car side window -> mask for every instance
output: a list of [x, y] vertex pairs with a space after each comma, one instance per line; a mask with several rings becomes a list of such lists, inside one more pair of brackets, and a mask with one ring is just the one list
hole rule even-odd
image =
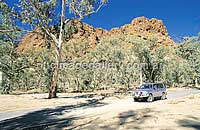
[[159, 89], [163, 87], [162, 86], [161, 84], [158, 84], [158, 87]]
[[150, 88], [151, 89], [153, 89], [153, 85], [151, 83]]
[[153, 84], [153, 89], [157, 89], [157, 84]]
[[163, 89], [164, 88], [163, 84], [159, 84], [160, 88]]

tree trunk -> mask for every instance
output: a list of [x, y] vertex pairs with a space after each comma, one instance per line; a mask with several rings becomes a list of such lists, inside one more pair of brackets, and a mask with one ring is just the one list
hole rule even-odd
[[57, 96], [57, 82], [59, 78], [60, 63], [61, 59], [61, 52], [63, 40], [64, 32], [64, 24], [65, 18], [66, 4], [66, 0], [62, 0], [62, 4], [61, 19], [60, 31], [59, 36], [59, 40], [57, 41], [56, 39], [55, 43], [56, 41], [56, 48], [55, 46], [56, 54], [56, 60], [54, 70], [52, 76], [52, 78], [50, 84], [49, 93], [49, 97], [48, 97], [49, 99], [54, 98], [58, 97]]
[[198, 87], [198, 80], [199, 79], [195, 78], [195, 87]]
[[142, 66], [140, 64], [140, 85], [144, 84], [143, 83], [143, 79], [142, 70]]
[[49, 91], [49, 98], [48, 96], [49, 99], [54, 98], [58, 97], [57, 96], [57, 83], [59, 75], [59, 73], [60, 67], [59, 69], [60, 65], [60, 60], [59, 56], [60, 58], [59, 54], [56, 59], [56, 64], [55, 64], [53, 72], [52, 77], [50, 84]]

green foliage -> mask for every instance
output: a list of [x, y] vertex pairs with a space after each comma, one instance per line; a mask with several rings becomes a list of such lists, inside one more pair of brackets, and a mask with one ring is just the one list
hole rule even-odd
[[143, 81], [146, 82], [153, 82], [160, 81], [163, 70], [164, 65], [166, 61], [165, 58], [167, 55], [165, 54], [167, 54], [165, 50], [166, 50], [164, 46], [158, 47], [155, 40], [149, 41], [143, 40], [137, 41], [138, 42], [132, 41], [135, 47], [133, 49], [137, 58], [137, 62], [140, 64], [140, 68], [144, 77]]
[[[86, 53], [83, 58], [81, 55], [72, 59], [74, 64], [70, 67], [61, 67], [60, 76], [58, 83], [59, 87], [59, 91], [63, 92], [76, 91], [90, 91], [113, 88], [120, 89], [120, 88], [127, 89], [140, 82], [140, 74], [142, 71], [143, 77], [143, 82], [164, 82], [170, 86], [174, 85], [175, 86], [194, 84], [194, 80], [199, 78], [199, 65], [200, 61], [199, 52], [199, 41], [197, 40], [188, 41], [189, 39], [182, 44], [173, 47], [161, 46], [157, 46], [153, 40], [149, 41], [136, 37], [132, 36], [114, 35], [114, 36], [102, 39], [95, 49]], [[35, 51], [29, 51], [23, 54], [16, 53], [13, 44], [2, 44], [0, 47], [2, 65], [1, 66], [3, 72], [6, 77], [3, 88], [0, 90], [6, 93], [18, 90], [26, 91], [34, 89], [40, 89], [44, 92], [48, 92], [49, 81], [52, 74], [52, 64], [54, 60], [54, 54], [52, 50], [46, 49]], [[77, 67], [75, 63], [97, 63], [101, 64], [107, 63], [111, 63], [112, 68], [99, 68]], [[84, 47], [77, 45], [85, 45], [86, 43], [81, 44], [76, 44], [76, 49], [84, 49]], [[71, 55], [68, 51], [69, 55]]]
[[185, 38], [184, 42], [180, 45], [177, 47], [177, 51], [176, 51], [178, 56], [179, 56], [185, 60], [186, 60], [188, 65], [187, 64], [187, 68], [185, 68], [185, 70], [189, 70], [191, 71], [186, 74], [189, 75], [190, 79], [186, 81], [189, 81], [191, 84], [191, 82], [195, 82], [195, 79], [199, 79], [200, 77], [200, 66], [199, 68], [200, 64], [200, 41], [199, 36], [195, 36], [197, 37], [189, 37]]
[[87, 16], [98, 11], [102, 5], [103, 6], [107, 1], [108, 0], [70, 0], [66, 3], [69, 5], [69, 8], [71, 12], [72, 13], [76, 16], [80, 18], [84, 18], [82, 17]]
[[51, 55], [53, 55], [48, 50], [44, 50], [40, 52], [34, 52], [34, 53], [30, 51], [24, 54], [20, 54], [16, 53], [15, 49], [12, 44], [3, 44], [1, 45], [0, 46], [0, 60], [1, 62], [0, 71], [3, 72], [3, 83], [0, 89], [2, 94], [3, 93], [8, 93], [17, 90], [27, 91], [32, 89], [36, 89], [40, 88], [42, 90], [47, 91], [48, 84], [51, 76], [51, 69], [52, 59]]
[[[20, 0], [20, 2], [18, 6], [16, 7], [15, 11], [15, 17], [20, 20], [21, 20], [22, 23], [29, 25], [33, 27], [33, 29], [37, 27], [46, 28], [53, 25], [60, 25], [60, 18], [61, 18], [60, 14], [55, 13], [58, 12], [60, 12], [60, 6], [58, 1], [56, 0], [31, 0]], [[67, 13], [66, 19], [71, 20], [69, 19], [77, 18], [81, 19], [85, 17], [90, 15], [90, 14], [95, 13], [108, 1], [104, 0], [67, 0], [66, 2], [66, 6], [67, 10], [70, 10], [69, 15]]]
[[[20, 38], [21, 34], [17, 32], [6, 32], [4, 33], [0, 33], [0, 71], [3, 72], [3, 79], [2, 84], [0, 87], [0, 91], [3, 93], [9, 93], [10, 90], [11, 92], [13, 85], [14, 87], [14, 82], [17, 82], [19, 75], [21, 75], [24, 64], [18, 57], [15, 51], [15, 42]], [[16, 28], [15, 23], [14, 21], [13, 23], [13, 18], [11, 14], [12, 11], [4, 1], [0, 1], [0, 10], [1, 8], [0, 15], [0, 30], [11, 30]]]
[[25, 0], [21, 0], [20, 3], [17, 8], [19, 11], [17, 13], [17, 17], [24, 23], [29, 24], [34, 27], [46, 27], [50, 25], [52, 23], [53, 19], [58, 20], [57, 15], [55, 15], [55, 9], [57, 5], [57, 1], [55, 0], [43, 0], [45, 1], [37, 0], [33, 0], [29, 1]]

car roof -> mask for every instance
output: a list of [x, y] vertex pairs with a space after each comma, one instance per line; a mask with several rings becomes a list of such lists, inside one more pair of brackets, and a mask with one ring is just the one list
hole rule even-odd
[[145, 83], [142, 85], [147, 84], [164, 84], [161, 82], [158, 82], [154, 83]]

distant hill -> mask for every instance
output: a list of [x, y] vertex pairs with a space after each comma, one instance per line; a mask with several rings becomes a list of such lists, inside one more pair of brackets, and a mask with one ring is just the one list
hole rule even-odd
[[[77, 53], [83, 55], [90, 51], [91, 49], [95, 49], [101, 39], [103, 39], [116, 35], [127, 35], [137, 37], [139, 37], [145, 40], [149, 40], [153, 38], [155, 39], [158, 45], [174, 46], [174, 42], [169, 35], [167, 29], [161, 20], [159, 20], [155, 18], [149, 19], [145, 17], [139, 17], [134, 19], [133, 19], [131, 23], [117, 28], [114, 28], [110, 30], [106, 30], [99, 28], [95, 28], [91, 26], [80, 21], [76, 20], [71, 21], [71, 25], [76, 27], [76, 29], [71, 39], [63, 44], [63, 48], [68, 50], [70, 51], [69, 47], [73, 47], [75, 45], [82, 46], [83, 49], [75, 51], [71, 51], [71, 55], [76, 57]], [[43, 48], [47, 46], [47, 44], [44, 39], [44, 36], [34, 33], [27, 33], [22, 39], [21, 43], [18, 45], [17, 50], [20, 53], [26, 52], [28, 50], [38, 50], [38, 48]], [[64, 57], [66, 55], [64, 51], [63, 53]], [[38, 31], [40, 30], [35, 30]]]

